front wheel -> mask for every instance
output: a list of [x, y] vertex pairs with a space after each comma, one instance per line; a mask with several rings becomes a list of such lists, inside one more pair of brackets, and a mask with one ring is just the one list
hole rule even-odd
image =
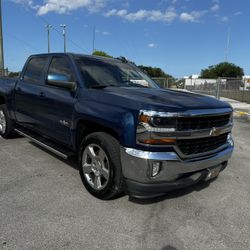
[[14, 122], [9, 118], [6, 106], [5, 104], [1, 105], [0, 106], [0, 135], [4, 138], [8, 138], [12, 137], [15, 133], [14, 132]]
[[113, 137], [106, 133], [101, 132], [97, 132], [89, 135], [84, 139], [81, 145], [79, 152], [79, 170], [82, 181], [87, 190], [93, 195], [98, 198], [106, 200], [114, 198], [123, 191], [123, 178], [121, 165], [120, 158], [120, 146], [118, 141]]

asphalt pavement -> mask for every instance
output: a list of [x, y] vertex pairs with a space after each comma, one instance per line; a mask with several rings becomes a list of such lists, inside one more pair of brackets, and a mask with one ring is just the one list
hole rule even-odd
[[0, 249], [31, 249], [110, 249], [157, 249], [168, 250], [197, 249], [201, 250], [250, 249], [250, 122], [236, 118], [234, 130], [235, 151], [227, 169], [214, 181], [209, 184], [200, 184], [188, 189], [172, 192], [161, 198], [143, 201], [131, 199], [127, 196], [123, 196], [115, 200], [109, 201], [102, 201], [93, 197], [84, 189], [79, 176], [75, 160], [65, 161], [33, 144], [24, 138], [5, 140], [0, 137]]

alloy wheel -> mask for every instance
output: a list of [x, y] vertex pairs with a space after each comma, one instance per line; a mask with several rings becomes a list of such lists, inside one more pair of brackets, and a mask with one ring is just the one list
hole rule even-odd
[[110, 167], [108, 158], [105, 152], [99, 145], [94, 144], [90, 144], [88, 145], [87, 145], [83, 152], [82, 161], [82, 167], [84, 176], [89, 185], [95, 190], [98, 191], [103, 190], [107, 185], [110, 178]]

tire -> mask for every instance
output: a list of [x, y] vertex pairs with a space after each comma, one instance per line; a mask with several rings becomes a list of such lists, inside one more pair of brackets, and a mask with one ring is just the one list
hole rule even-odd
[[86, 189], [94, 196], [100, 199], [105, 200], [113, 199], [124, 191], [124, 184], [121, 165], [120, 156], [120, 145], [118, 141], [113, 137], [106, 133], [102, 132], [97, 132], [91, 134], [84, 138], [81, 144], [79, 151], [79, 172], [83, 183]]
[[9, 117], [6, 106], [5, 104], [1, 105], [0, 106], [0, 135], [4, 138], [12, 138], [15, 134], [14, 130], [15, 128], [14, 123]]

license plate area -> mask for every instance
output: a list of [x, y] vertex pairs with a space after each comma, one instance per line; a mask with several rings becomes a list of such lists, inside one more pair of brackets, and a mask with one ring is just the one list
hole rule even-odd
[[213, 168], [209, 168], [207, 169], [208, 171], [208, 173], [205, 179], [205, 181], [207, 181], [217, 177], [219, 174], [221, 170], [222, 166], [220, 165]]

